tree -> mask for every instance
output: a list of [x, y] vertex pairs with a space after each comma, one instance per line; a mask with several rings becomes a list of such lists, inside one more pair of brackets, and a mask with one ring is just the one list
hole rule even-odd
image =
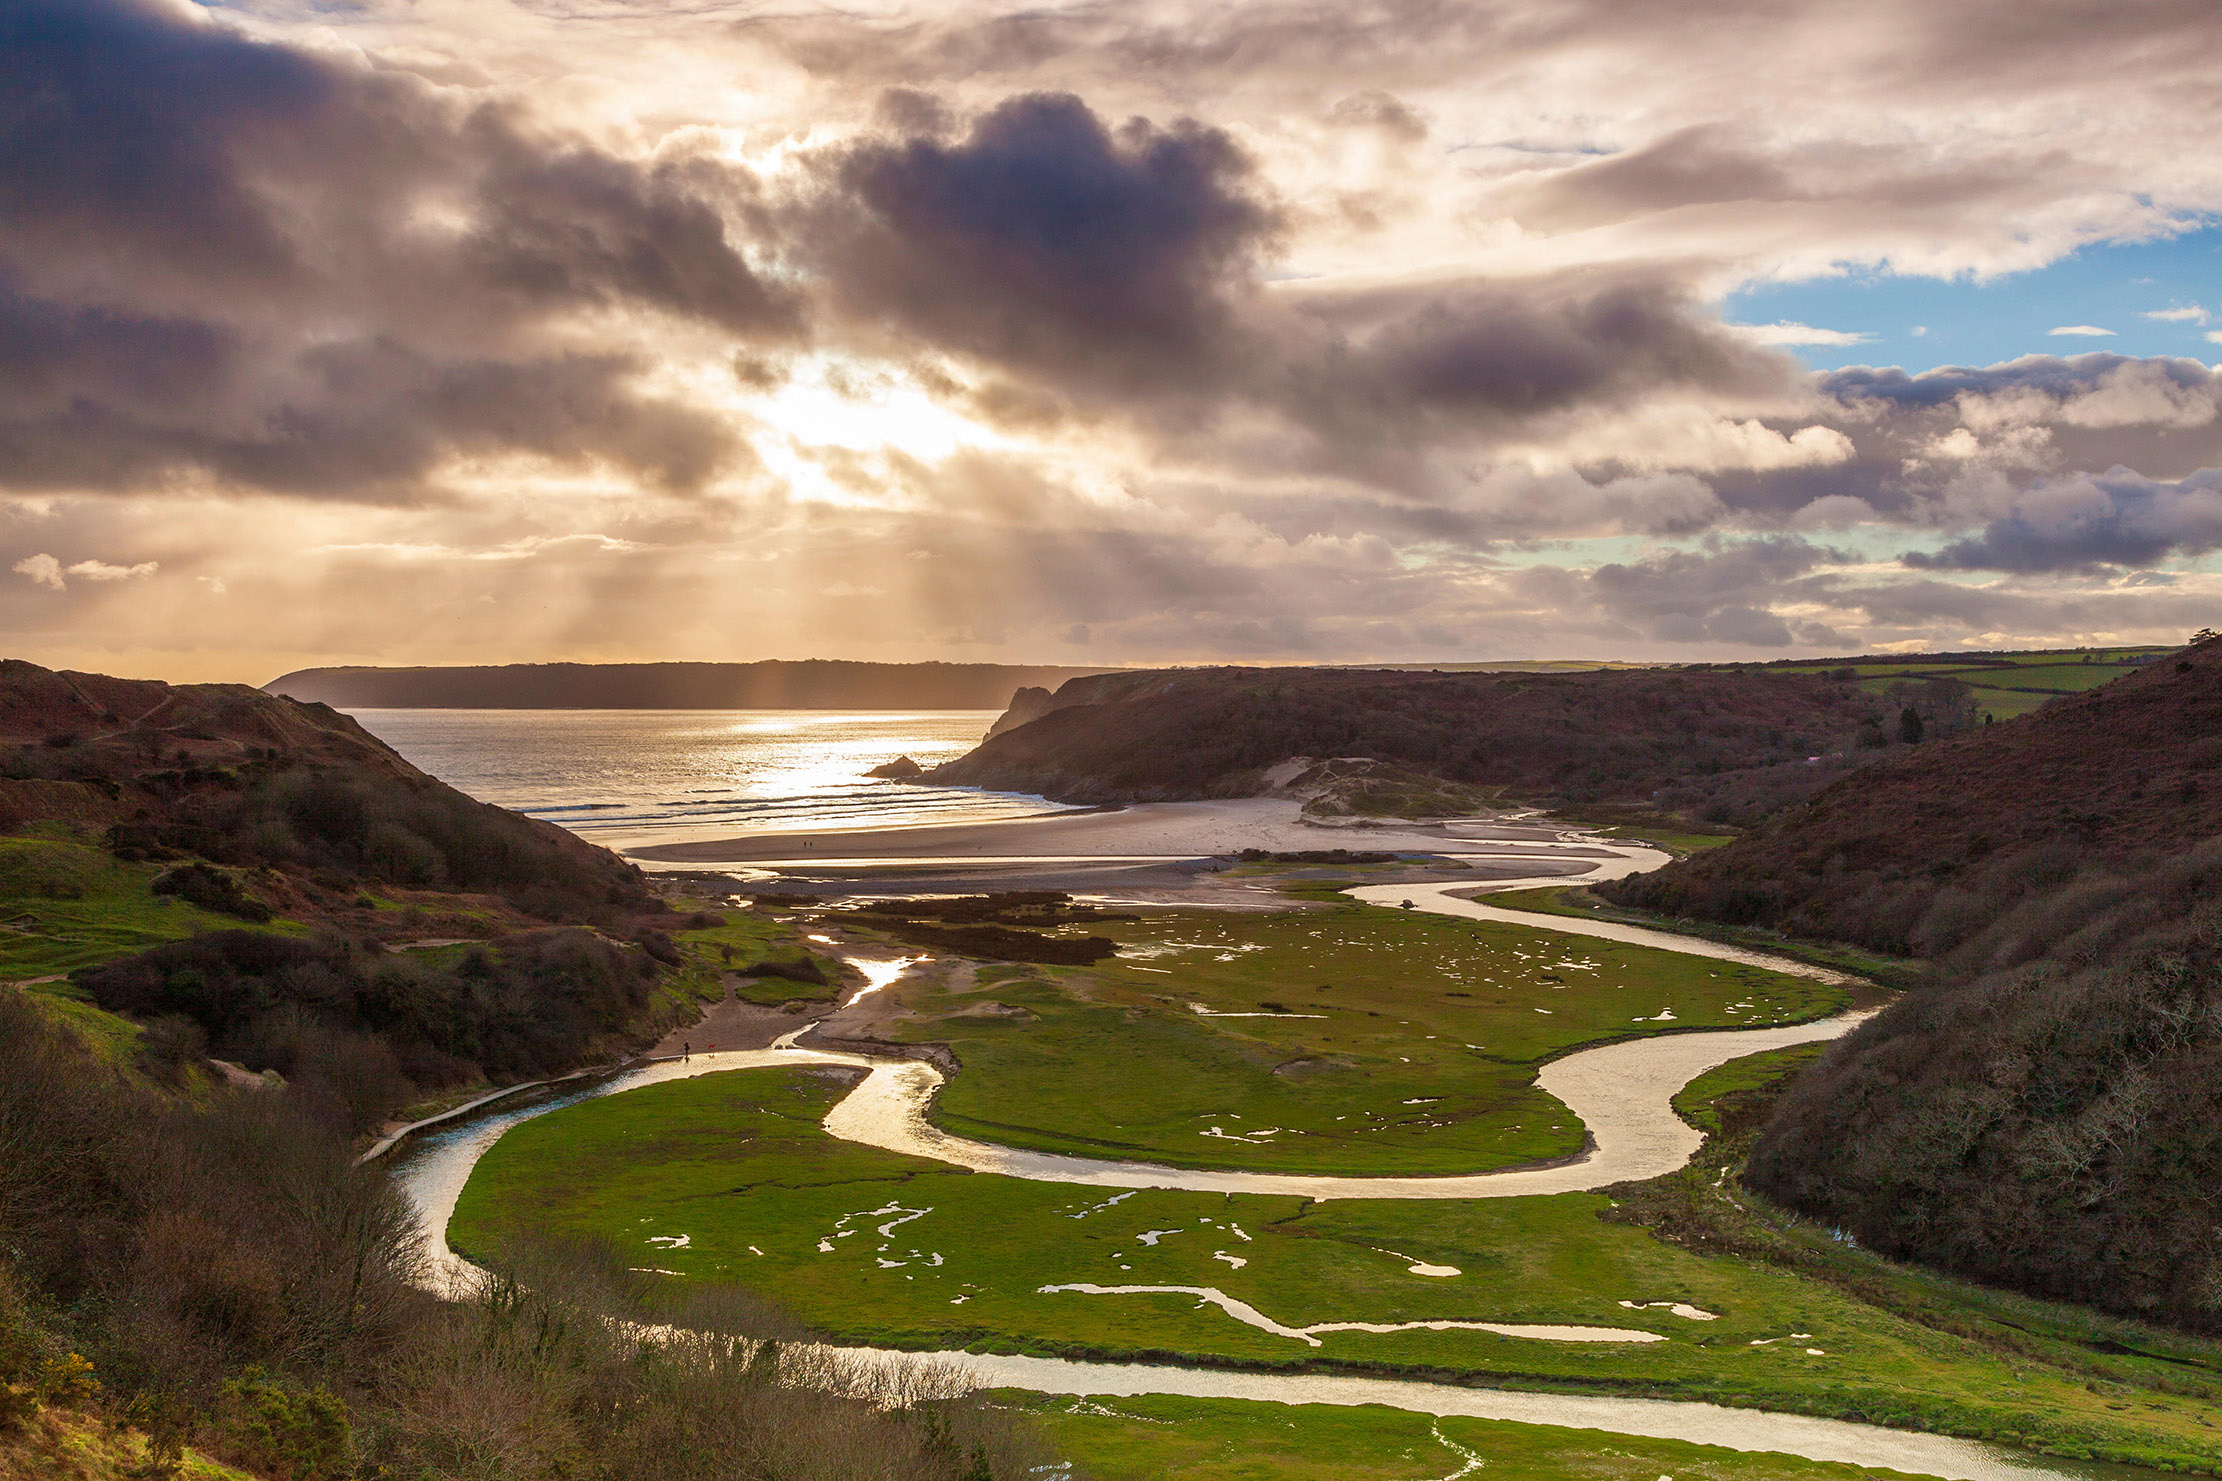
[[1909, 705], [1901, 711], [1898, 728], [1898, 738], [1908, 744], [1917, 744], [1923, 739], [1924, 725], [1919, 711]]

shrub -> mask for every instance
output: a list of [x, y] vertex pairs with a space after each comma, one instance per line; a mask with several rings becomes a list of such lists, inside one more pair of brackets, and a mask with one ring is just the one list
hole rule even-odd
[[257, 923], [265, 923], [275, 915], [268, 905], [247, 895], [232, 874], [198, 861], [193, 861], [175, 867], [158, 877], [151, 886], [152, 893], [179, 897], [204, 909]]
[[344, 1473], [352, 1452], [352, 1433], [346, 1404], [324, 1388], [298, 1389], [272, 1381], [255, 1365], [240, 1376], [221, 1385], [219, 1423], [232, 1447], [253, 1467], [293, 1481], [318, 1481]]

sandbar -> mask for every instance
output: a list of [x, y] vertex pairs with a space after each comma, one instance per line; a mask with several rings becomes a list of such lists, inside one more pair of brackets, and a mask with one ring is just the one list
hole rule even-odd
[[1139, 861], [1221, 857], [1249, 849], [1300, 851], [1342, 848], [1356, 851], [1455, 853], [1466, 847], [1490, 848], [1507, 842], [1558, 846], [1555, 852], [1566, 854], [1567, 829], [1536, 821], [1531, 814], [1421, 822], [1389, 821], [1320, 822], [1302, 817], [1300, 800], [1285, 796], [1240, 799], [1137, 804], [1114, 810], [1077, 811], [979, 823], [822, 832], [767, 832], [714, 840], [650, 845], [625, 849], [627, 857], [651, 863], [704, 865], [984, 859], [1035, 860], [1116, 859]]

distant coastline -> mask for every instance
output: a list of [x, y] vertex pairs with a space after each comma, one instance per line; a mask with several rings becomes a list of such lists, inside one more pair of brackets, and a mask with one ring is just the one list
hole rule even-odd
[[748, 663], [678, 662], [592, 664], [566, 663], [430, 667], [326, 667], [294, 671], [261, 686], [267, 692], [345, 710], [366, 708], [535, 709], [715, 709], [1002, 710], [1021, 687], [1056, 687], [1071, 678], [1110, 671], [1102, 667], [978, 664], [768, 660]]

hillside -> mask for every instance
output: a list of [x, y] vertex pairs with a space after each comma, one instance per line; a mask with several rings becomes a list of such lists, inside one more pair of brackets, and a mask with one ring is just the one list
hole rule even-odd
[[1752, 1186], [1880, 1251], [2019, 1289], [2213, 1333], [2222, 1325], [2222, 923], [2222, 641], [2211, 640], [2088, 694], [1886, 760], [1725, 847], [1597, 891], [1654, 911], [1784, 928], [1934, 958], [1938, 981], [1879, 1015], [1798, 1080], [1761, 1136], [1746, 1175]]
[[425, 1290], [413, 1210], [382, 1168], [357, 1163], [364, 1139], [394, 1118], [454, 1104], [500, 1084], [621, 1059], [696, 1013], [738, 951], [791, 961], [796, 933], [770, 922], [673, 911], [630, 866], [560, 830], [475, 802], [418, 771], [342, 714], [241, 686], [171, 686], [0, 664], [0, 1476], [321, 1481], [353, 1476], [705, 1477], [897, 1474], [932, 1481], [1026, 1474], [1040, 1458], [1006, 1417], [977, 1404], [942, 1402], [929, 1414], [887, 1406], [839, 1367], [789, 1376], [748, 1343], [708, 1342], [679, 1365], [646, 1363], [634, 1332], [659, 1321], [778, 1340], [806, 1334], [777, 1312], [743, 1298], [660, 1293], [597, 1247], [520, 1253], [530, 1268], [443, 1299]]
[[350, 667], [309, 669], [289, 673], [262, 686], [269, 693], [341, 708], [828, 709], [1001, 709], [1023, 686], [1056, 685], [1076, 676], [1102, 672], [1097, 668], [976, 664], [768, 660], [749, 663], [566, 663], [454, 667]]
[[1820, 676], [1648, 669], [1570, 673], [1421, 673], [1375, 670], [1219, 668], [1110, 674], [1069, 680], [1054, 693], [1023, 690], [980, 748], [929, 773], [933, 782], [1039, 793], [1061, 801], [1103, 803], [1252, 795], [1266, 787], [1265, 771], [1290, 758], [1369, 757], [1528, 801], [1657, 803], [1734, 817], [1744, 802], [1780, 791], [1794, 796], [1858, 763], [1863, 730], [1880, 746], [1884, 703], [1853, 685]]
[[0, 663], [0, 833], [47, 821], [95, 830], [120, 858], [161, 862], [192, 857], [235, 868], [275, 871], [269, 887], [312, 914], [344, 907], [364, 879], [405, 888], [486, 893], [529, 915], [548, 920], [591, 919], [655, 905], [636, 869], [563, 830], [474, 800], [418, 770], [343, 714], [239, 685], [170, 685], [48, 670], [13, 659]]
[[1937, 955], [2027, 890], [2045, 888], [2087, 862], [2175, 854], [2222, 831], [2222, 644], [2210, 642], [2087, 693], [2062, 697], [2029, 716], [1902, 749], [1729, 846], [1606, 889], [1617, 901], [1664, 913], [1771, 926], [1901, 953]]

